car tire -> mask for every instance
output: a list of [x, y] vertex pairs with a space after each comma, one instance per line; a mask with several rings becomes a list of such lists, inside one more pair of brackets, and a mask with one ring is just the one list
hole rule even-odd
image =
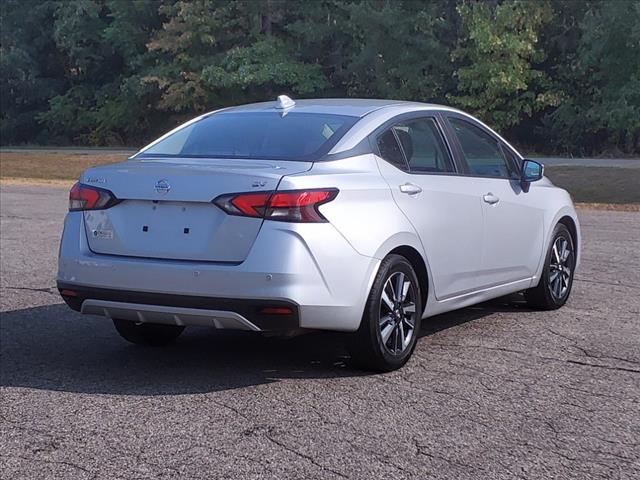
[[[352, 364], [357, 367], [372, 371], [385, 372], [396, 370], [404, 365], [413, 353], [420, 329], [422, 310], [420, 287], [416, 273], [408, 260], [400, 255], [391, 254], [382, 261], [368, 297], [360, 327], [350, 338], [349, 346]], [[403, 293], [396, 295], [399, 284]]]
[[137, 323], [133, 321], [120, 319], [113, 319], [114, 326], [121, 337], [132, 343], [137, 345], [154, 346], [164, 346], [174, 341], [184, 330], [184, 326], [158, 324]]
[[575, 268], [575, 248], [572, 236], [565, 224], [559, 224], [555, 227], [547, 253], [544, 266], [538, 286], [525, 291], [524, 295], [527, 306], [532, 308], [544, 310], [553, 310], [562, 307], [569, 298], [572, 286]]

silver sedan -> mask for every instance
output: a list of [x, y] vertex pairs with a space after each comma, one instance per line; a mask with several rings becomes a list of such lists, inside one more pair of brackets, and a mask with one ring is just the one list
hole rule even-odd
[[355, 364], [382, 372], [399, 368], [412, 356], [422, 319], [515, 292], [523, 292], [525, 301], [533, 308], [556, 309], [567, 301], [580, 254], [580, 228], [570, 196], [543, 177], [543, 166], [522, 156], [498, 134], [468, 114], [445, 106], [386, 100], [325, 99], [295, 101], [283, 95], [276, 101], [229, 108], [202, 115], [171, 131], [122, 163], [88, 169], [72, 189], [59, 258], [58, 287], [67, 304], [75, 310], [112, 319], [119, 334], [136, 344], [163, 345], [175, 339], [187, 325], [276, 333], [321, 329], [344, 332]]

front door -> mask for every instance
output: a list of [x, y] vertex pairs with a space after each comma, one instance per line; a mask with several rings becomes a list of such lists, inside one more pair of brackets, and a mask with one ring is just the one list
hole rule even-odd
[[535, 206], [531, 195], [522, 190], [519, 180], [520, 176], [517, 157], [494, 136], [479, 125], [458, 117], [449, 117], [449, 123], [456, 138], [468, 170], [467, 174], [475, 180], [473, 190], [482, 200], [484, 223], [481, 275], [481, 285], [487, 287], [504, 284], [533, 277], [538, 264], [543, 243], [543, 209]]

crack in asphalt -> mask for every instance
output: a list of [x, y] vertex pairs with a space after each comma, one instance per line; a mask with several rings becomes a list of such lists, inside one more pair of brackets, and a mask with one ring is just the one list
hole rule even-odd
[[416, 455], [420, 455], [425, 456], [433, 460], [438, 460], [443, 461], [448, 464], [462, 468], [474, 471], [478, 470], [483, 471], [484, 469], [478, 466], [468, 464], [451, 459], [444, 456], [435, 454], [427, 450], [427, 446], [420, 444], [417, 438], [414, 437], [413, 439], [414, 446], [416, 450]]
[[248, 416], [238, 409], [226, 404], [226, 403], [214, 400], [215, 404], [227, 409], [245, 420], [249, 421], [253, 425], [245, 431], [245, 435], [260, 435], [264, 438], [283, 449], [295, 455], [308, 461], [317, 467], [323, 470], [331, 473], [341, 478], [349, 479], [350, 478], [337, 471], [318, 462], [316, 459], [289, 446], [274, 437], [272, 432], [273, 427], [265, 425], [256, 424], [255, 419]]
[[0, 215], [0, 218], [7, 219], [28, 220], [26, 221], [41, 220], [48, 220], [50, 219], [42, 218], [26, 217], [15, 215]]
[[582, 282], [594, 284], [599, 284], [612, 286], [628, 288], [633, 289], [640, 289], [640, 285], [621, 283], [610, 282], [594, 280], [589, 280], [579, 277], [574, 277], [574, 281], [578, 282]]
[[59, 295], [58, 294], [56, 287], [45, 287], [41, 288], [27, 287], [2, 286], [1, 288], [12, 289], [10, 290], [29, 291], [43, 293], [47, 293], [55, 295]]
[[90, 475], [90, 478], [93, 479], [97, 477], [97, 472], [93, 472], [86, 468], [71, 462], [62, 460], [50, 460], [42, 459], [31, 457], [27, 457], [19, 455], [11, 454], [0, 454], [0, 457], [10, 458], [14, 458], [23, 460], [31, 462], [33, 461], [43, 463], [55, 465], [64, 465], [84, 472]]
[[557, 383], [556, 386], [560, 388], [573, 391], [578, 392], [585, 395], [604, 398], [611, 399], [615, 400], [619, 402], [622, 400], [635, 404], [639, 404], [640, 402], [627, 398], [623, 398], [613, 395], [609, 395], [597, 392], [591, 391], [586, 390]]
[[[245, 420], [249, 421], [251, 425], [248, 429], [244, 431], [244, 435], [255, 435], [265, 438], [282, 449], [308, 461], [315, 466], [331, 473], [341, 478], [351, 478], [343, 474], [320, 463], [317, 459], [312, 456], [299, 451], [274, 437], [273, 426], [257, 423], [255, 418], [249, 417], [240, 410], [225, 403], [214, 400], [215, 403], [232, 412]], [[411, 474], [408, 470], [395, 463], [385, 456], [381, 456], [379, 451], [372, 451], [366, 448], [354, 441], [346, 440], [353, 448], [372, 455], [376, 460], [401, 472]], [[335, 421], [317, 411], [315, 405], [310, 405], [312, 411], [324, 424], [333, 425], [345, 425], [343, 423]], [[357, 437], [367, 438], [378, 442], [379, 438], [354, 428], [352, 432]], [[348, 403], [349, 402], [342, 402], [352, 414], [356, 414]], [[286, 406], [293, 407], [291, 403], [280, 399]]]
[[265, 438], [274, 444], [287, 451], [295, 455], [308, 461], [317, 467], [323, 470], [331, 473], [341, 478], [349, 479], [349, 477], [331, 468], [321, 464], [316, 459], [311, 456], [304, 453], [300, 452], [293, 448], [287, 445], [283, 442], [274, 438], [271, 432], [271, 428], [267, 428], [262, 437]]
[[[640, 373], [640, 369], [636, 369], [620, 367], [614, 367], [602, 365], [594, 364], [575, 360], [567, 359], [569, 360], [564, 360], [549, 358], [551, 360], [556, 360], [578, 365], [604, 369], [608, 370], [612, 370], [625, 372], [636, 373]], [[539, 358], [544, 358], [543, 356]]]
[[454, 344], [433, 343], [430, 345], [447, 348], [450, 347], [457, 348], [484, 349], [492, 351], [498, 351], [508, 353], [518, 354], [533, 357], [543, 360], [560, 362], [592, 367], [625, 372], [632, 373], [640, 373], [640, 369], [636, 369], [614, 366], [608, 366], [589, 363], [576, 360], [566, 359], [539, 355], [519, 350], [510, 349], [502, 347], [494, 347], [483, 345], [476, 345], [470, 344], [468, 345]]
[[555, 331], [550, 328], [545, 329], [552, 334], [557, 336], [566, 340], [571, 344], [570, 346], [580, 351], [586, 357], [600, 360], [607, 359], [611, 360], [620, 361], [637, 365], [640, 365], [639, 361], [629, 359], [615, 356], [603, 355], [597, 355], [592, 353], [585, 348], [580, 345], [579, 344], [577, 339], [568, 336]]

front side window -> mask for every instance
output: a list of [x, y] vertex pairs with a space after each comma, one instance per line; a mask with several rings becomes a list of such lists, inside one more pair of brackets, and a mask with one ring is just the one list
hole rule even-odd
[[184, 127], [143, 151], [141, 157], [175, 156], [194, 158], [231, 158], [254, 159], [295, 160], [316, 160], [328, 152], [359, 118], [350, 116], [314, 113], [289, 112], [284, 115], [280, 112], [257, 112], [253, 111], [237, 112], [230, 111], [213, 114]]
[[[522, 161], [503, 143], [501, 143], [501, 149], [508, 163], [514, 171], [517, 170], [521, 170], [522, 166]], [[516, 176], [513, 178], [517, 178], [517, 174]]]
[[393, 128], [399, 140], [411, 170], [417, 172], [453, 172], [453, 163], [436, 124], [434, 118], [422, 118], [399, 123], [393, 127]]
[[474, 175], [491, 177], [512, 178], [517, 178], [518, 175], [514, 167], [504, 157], [498, 142], [490, 135], [478, 127], [466, 121], [456, 118], [449, 118], [449, 122], [461, 146], [470, 174]]

